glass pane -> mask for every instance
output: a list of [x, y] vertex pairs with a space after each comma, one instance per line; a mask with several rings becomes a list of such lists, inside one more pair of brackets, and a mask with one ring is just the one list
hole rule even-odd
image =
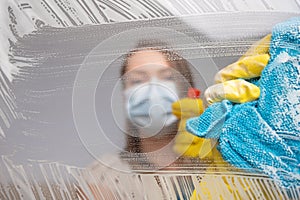
[[[214, 83], [214, 77], [220, 70], [236, 61], [257, 41], [272, 31], [273, 26], [299, 14], [299, 1], [289, 0], [283, 5], [278, 1], [168, 1], [164, 0], [148, 1], [75, 1], [29, 0], [24, 2], [14, 1], [2, 2], [0, 7], [3, 14], [1, 29], [0, 120], [0, 199], [300, 199], [299, 186], [283, 187], [275, 180], [256, 168], [250, 172], [245, 169], [237, 168], [227, 163], [216, 148], [218, 144], [217, 139], [204, 140], [186, 131], [186, 120], [200, 115], [209, 105], [205, 102], [204, 91]], [[184, 98], [181, 104], [172, 104]]]

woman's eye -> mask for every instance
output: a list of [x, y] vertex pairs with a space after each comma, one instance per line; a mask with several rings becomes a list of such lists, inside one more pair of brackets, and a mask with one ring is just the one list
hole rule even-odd
[[143, 82], [143, 80], [131, 80], [130, 83], [132, 85], [142, 84]]
[[168, 77], [167, 75], [165, 79], [168, 80], [174, 80], [174, 76], [173, 75], [169, 75]]
[[172, 81], [176, 79], [175, 78], [173, 74], [166, 74], [162, 76], [161, 79], [168, 81]]
[[175, 75], [172, 70], [164, 70], [159, 74], [159, 78], [162, 80], [168, 81], [172, 81], [175, 80]]
[[148, 78], [147, 80], [147, 77], [141, 76], [137, 76], [139, 77], [129, 77], [128, 81], [129, 85], [135, 85], [142, 84], [146, 82], [147, 82]]

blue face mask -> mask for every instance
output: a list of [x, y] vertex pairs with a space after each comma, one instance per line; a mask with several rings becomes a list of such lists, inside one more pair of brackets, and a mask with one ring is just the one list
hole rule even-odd
[[149, 137], [153, 136], [159, 132], [163, 127], [168, 126], [175, 122], [177, 118], [172, 114], [172, 103], [179, 99], [178, 94], [175, 83], [171, 81], [159, 81], [154, 77], [150, 82], [136, 86], [132, 88], [125, 90], [126, 106], [127, 116], [131, 122], [141, 130], [141, 134], [140, 137]]

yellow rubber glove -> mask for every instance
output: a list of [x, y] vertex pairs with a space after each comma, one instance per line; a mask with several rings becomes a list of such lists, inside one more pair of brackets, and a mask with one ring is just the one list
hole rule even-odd
[[[204, 109], [203, 107], [203, 103], [201, 99], [195, 97], [191, 97], [191, 94], [190, 97], [182, 99], [172, 104], [172, 111], [175, 116], [180, 120], [178, 130], [178, 134], [176, 135], [175, 142], [173, 149], [177, 154], [189, 157], [212, 158], [212, 151], [211, 151], [213, 143], [210, 139], [204, 139], [196, 136], [186, 131], [186, 122], [189, 118], [198, 116], [203, 113]], [[201, 95], [199, 90], [196, 96]], [[191, 93], [191, 90], [188, 92]]]
[[[222, 69], [215, 77], [216, 84], [210, 87], [206, 90], [204, 95], [208, 103], [212, 103], [224, 100], [225, 99], [238, 103], [242, 103], [254, 100], [258, 98], [260, 94], [259, 88], [253, 84], [242, 79], [247, 79], [259, 77], [264, 67], [268, 64], [269, 56], [269, 46], [271, 35], [268, 35], [256, 43], [236, 62]], [[263, 199], [270, 199], [270, 198], [262, 186], [258, 184], [254, 188], [252, 180], [237, 178], [233, 179], [225, 176], [224, 177], [204, 175], [198, 187], [194, 191], [189, 200], [214, 199], [237, 199], [250, 198], [255, 193], [259, 193]], [[208, 168], [207, 173], [214, 173], [219, 172], [224, 173], [227, 171], [232, 171], [229, 169], [219, 168], [219, 163], [225, 162], [220, 155], [216, 148], [212, 148], [215, 154], [213, 162], [210, 168]], [[282, 199], [280, 195], [278, 198]]]
[[[207, 175], [204, 176], [190, 198], [190, 200], [213, 199], [229, 199], [226, 197], [230, 197], [234, 199], [241, 199], [245, 195], [252, 192], [250, 187], [250, 183], [246, 180], [231, 180], [229, 184], [226, 177], [212, 176], [208, 174], [220, 173], [224, 173], [230, 171], [229, 168], [224, 169], [224, 164], [225, 162], [219, 152], [216, 148], [215, 141], [209, 139], [205, 139], [197, 137], [186, 131], [185, 127], [187, 119], [193, 117], [198, 116], [203, 113], [204, 109], [202, 100], [198, 98], [184, 98], [172, 104], [172, 113], [180, 119], [178, 130], [178, 133], [175, 139], [174, 151], [181, 155], [189, 157], [198, 157], [201, 159], [208, 159], [212, 161], [209, 168], [207, 170]], [[236, 187], [235, 181], [240, 181], [237, 183], [241, 187]]]
[[260, 76], [263, 69], [268, 63], [270, 57], [269, 54], [269, 46], [271, 37], [271, 33], [256, 43], [236, 62], [228, 66], [221, 70], [216, 74], [215, 79], [216, 84], [210, 87], [206, 90], [204, 95], [207, 102], [210, 104], [221, 101], [225, 99], [237, 103], [244, 103], [250, 101], [256, 100], [260, 95], [260, 89], [255, 85], [248, 82], [242, 79], [249, 79], [254, 78]]

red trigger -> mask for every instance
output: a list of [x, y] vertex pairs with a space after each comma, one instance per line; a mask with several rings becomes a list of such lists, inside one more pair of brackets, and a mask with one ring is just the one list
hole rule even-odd
[[195, 88], [189, 88], [188, 93], [188, 97], [191, 98], [199, 98], [201, 93], [201, 91]]

